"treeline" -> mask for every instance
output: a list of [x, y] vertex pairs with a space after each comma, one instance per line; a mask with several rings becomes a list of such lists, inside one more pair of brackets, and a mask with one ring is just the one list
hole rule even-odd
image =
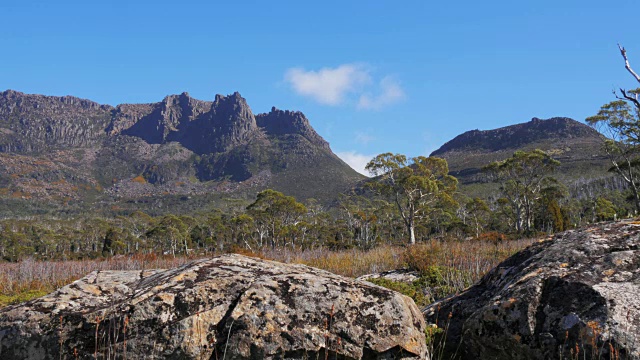
[[139, 211], [127, 215], [110, 218], [87, 217], [71, 219], [52, 219], [40, 218], [0, 220], [0, 259], [7, 261], [17, 261], [29, 257], [40, 259], [68, 259], [93, 258], [140, 253], [179, 255], [208, 254], [244, 249], [255, 252], [267, 248], [297, 251], [316, 248], [341, 249], [355, 248], [368, 249], [384, 244], [404, 244], [434, 238], [472, 241], [476, 239], [499, 241], [546, 232], [560, 231], [596, 221], [608, 220], [628, 214], [631, 207], [623, 191], [612, 191], [605, 195], [570, 197], [566, 187], [551, 176], [558, 163], [541, 151], [517, 152], [509, 159], [491, 164], [484, 170], [488, 180], [500, 183], [500, 193], [492, 199], [469, 198], [458, 191], [456, 178], [449, 176], [446, 160], [421, 157], [410, 159], [398, 154], [383, 154], [373, 159], [368, 168], [378, 175], [360, 190], [341, 197], [338, 204], [329, 208], [312, 199], [302, 202], [273, 190], [263, 190], [245, 210], [226, 213], [216, 211], [192, 215], [166, 215], [153, 217]]

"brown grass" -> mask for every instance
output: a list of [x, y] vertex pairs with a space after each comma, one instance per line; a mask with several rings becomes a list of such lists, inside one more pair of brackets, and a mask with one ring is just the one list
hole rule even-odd
[[388, 246], [384, 245], [367, 251], [357, 249], [337, 251], [331, 251], [324, 249], [308, 250], [299, 252], [283, 251], [264, 251], [260, 255], [267, 258], [287, 263], [294, 263], [303, 264], [325, 270], [339, 275], [351, 277], [357, 277], [362, 275], [394, 269], [403, 267], [402, 256], [404, 248], [397, 246]]
[[[353, 277], [394, 269], [409, 267], [424, 272], [434, 266], [450, 269], [444, 273], [446, 283], [459, 290], [480, 279], [485, 273], [512, 254], [530, 244], [536, 240], [516, 240], [501, 242], [477, 241], [433, 241], [406, 247], [385, 245], [366, 251], [357, 249], [338, 251], [322, 249], [295, 251], [279, 249], [265, 250], [258, 253], [237, 249], [236, 253], [289, 263], [297, 263], [319, 268], [344, 276]], [[103, 260], [57, 261], [44, 261], [26, 260], [19, 263], [0, 263], [0, 306], [27, 300], [43, 295], [80, 278], [94, 270], [133, 270], [177, 267], [195, 259], [195, 257], [175, 257], [148, 255], [137, 255], [115, 257]]]
[[43, 261], [27, 260], [17, 263], [0, 263], [0, 307], [8, 304], [28, 300], [34, 297], [42, 296], [76, 280], [95, 270], [133, 270], [163, 268], [171, 268], [179, 266], [193, 260], [193, 258], [181, 257], [177, 258], [151, 255], [139, 256], [115, 257], [103, 260], [59, 261]]

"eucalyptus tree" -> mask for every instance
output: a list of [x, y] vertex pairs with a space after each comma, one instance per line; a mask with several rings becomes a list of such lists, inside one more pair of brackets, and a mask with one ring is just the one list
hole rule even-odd
[[491, 211], [486, 201], [480, 198], [476, 197], [467, 202], [464, 208], [466, 214], [469, 218], [472, 225], [475, 233], [475, 237], [478, 238], [480, 234], [488, 222], [489, 216], [491, 215]]
[[401, 154], [384, 153], [377, 156], [367, 164], [366, 169], [377, 178], [369, 183], [370, 188], [380, 195], [387, 198], [396, 205], [409, 235], [410, 244], [415, 244], [416, 240], [415, 231], [417, 222], [421, 220], [427, 220], [441, 204], [453, 201], [453, 195], [457, 187], [457, 180], [452, 176], [448, 175], [448, 165], [445, 159], [433, 157], [420, 157], [409, 158]]
[[514, 216], [516, 231], [520, 232], [524, 230], [530, 231], [532, 227], [534, 214], [534, 203], [542, 197], [543, 189], [555, 183], [554, 179], [549, 176], [560, 163], [541, 150], [537, 149], [529, 152], [517, 151], [509, 159], [494, 162], [484, 167], [483, 171], [489, 175], [493, 180], [500, 182], [500, 189], [511, 208]]
[[275, 247], [279, 239], [284, 235], [283, 232], [288, 226], [295, 225], [307, 212], [306, 206], [296, 201], [294, 197], [290, 196], [286, 196], [282, 193], [271, 189], [268, 189], [258, 193], [256, 201], [247, 207], [248, 214], [253, 218], [262, 239], [266, 232], [270, 233], [272, 247]]
[[[613, 91], [616, 100], [602, 106], [597, 114], [586, 119], [589, 124], [607, 137], [604, 141], [603, 147], [612, 164], [611, 170], [619, 175], [629, 187], [632, 193], [636, 211], [640, 211], [640, 111], [639, 88], [628, 90], [620, 88], [618, 92]], [[618, 46], [625, 63], [625, 67], [636, 81], [640, 82], [640, 77], [631, 67], [624, 47]]]

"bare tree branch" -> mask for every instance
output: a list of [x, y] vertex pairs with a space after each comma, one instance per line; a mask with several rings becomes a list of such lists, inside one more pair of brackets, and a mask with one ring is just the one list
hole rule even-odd
[[626, 53], [626, 49], [619, 44], [618, 44], [621, 54], [623, 57], [625, 61], [625, 67], [634, 77], [639, 83], [640, 81], [640, 75], [634, 72], [629, 63]]
[[626, 91], [622, 89], [620, 89], [621, 95], [622, 93], [622, 98], [621, 98], [616, 95], [617, 98], [620, 99], [625, 99], [632, 102], [639, 110], [640, 108], [640, 102], [637, 97], [637, 94], [636, 96], [632, 96], [628, 95]]

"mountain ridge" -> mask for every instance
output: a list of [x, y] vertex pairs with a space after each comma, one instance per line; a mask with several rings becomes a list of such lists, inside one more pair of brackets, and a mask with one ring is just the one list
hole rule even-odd
[[[196, 195], [244, 191], [248, 194], [269, 186], [302, 199], [313, 197], [327, 201], [363, 178], [332, 152], [328, 142], [319, 135], [302, 112], [272, 108], [268, 113], [254, 114], [245, 99], [237, 92], [226, 96], [218, 94], [213, 101], [194, 99], [186, 92], [176, 95], [168, 95], [157, 103], [106, 105], [71, 96], [45, 96], [8, 90], [0, 93], [0, 169], [6, 170], [4, 176], [0, 174], [0, 194], [23, 198], [43, 193], [35, 187], [57, 188], [50, 193], [67, 193], [67, 198], [83, 200], [82, 190], [74, 194], [50, 183], [73, 183], [75, 188], [91, 187], [96, 192], [119, 197], [137, 198], [174, 193]], [[190, 184], [182, 191], [174, 184]]]
[[431, 153], [432, 157], [452, 151], [461, 150], [465, 148], [472, 148], [475, 150], [480, 150], [495, 151], [507, 149], [515, 149], [533, 142], [544, 140], [548, 140], [550, 135], [557, 139], [576, 138], [590, 136], [596, 138], [601, 136], [596, 130], [586, 125], [567, 117], [554, 117], [547, 119], [542, 119], [535, 117], [528, 122], [515, 124], [488, 130], [470, 130], [459, 135], [444, 144], [438, 149]]
[[602, 149], [604, 136], [589, 126], [568, 117], [555, 117], [547, 119], [534, 118], [529, 121], [489, 130], [470, 130], [459, 135], [444, 144], [438, 149], [432, 152], [431, 156], [442, 157], [448, 161], [450, 174], [458, 178], [463, 189], [473, 195], [482, 197], [495, 192], [495, 184], [489, 183], [482, 173], [482, 168], [492, 162], [504, 160], [512, 156], [516, 150], [530, 151], [536, 149], [543, 150], [561, 163], [554, 176], [570, 187], [578, 183], [585, 184], [612, 176], [608, 171], [610, 163]]

